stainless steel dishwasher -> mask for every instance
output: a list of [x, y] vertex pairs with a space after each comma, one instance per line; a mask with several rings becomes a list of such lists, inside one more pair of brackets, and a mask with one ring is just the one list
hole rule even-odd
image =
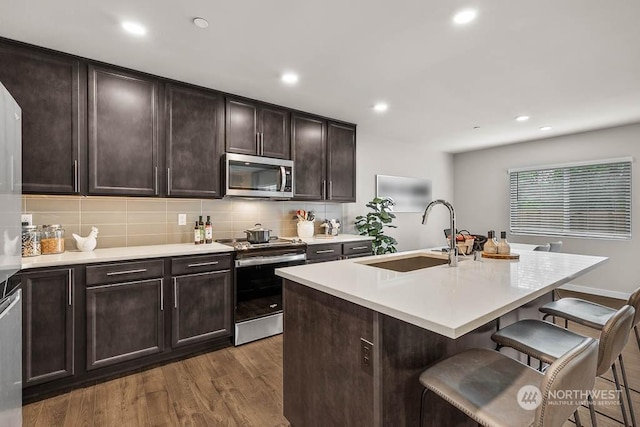
[[0, 301], [0, 427], [13, 427], [22, 425], [22, 309], [21, 292], [19, 288], [15, 293]]

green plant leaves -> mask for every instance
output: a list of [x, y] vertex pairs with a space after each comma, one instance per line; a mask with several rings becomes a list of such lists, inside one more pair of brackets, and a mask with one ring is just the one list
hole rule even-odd
[[390, 236], [384, 235], [383, 227], [394, 228], [398, 228], [391, 223], [396, 216], [390, 210], [396, 204], [391, 198], [380, 198], [376, 197], [365, 205], [374, 211], [368, 213], [364, 216], [360, 215], [356, 217], [355, 224], [360, 235], [367, 235], [374, 238], [372, 243], [373, 251], [375, 255], [398, 252], [395, 246], [398, 243], [396, 239]]

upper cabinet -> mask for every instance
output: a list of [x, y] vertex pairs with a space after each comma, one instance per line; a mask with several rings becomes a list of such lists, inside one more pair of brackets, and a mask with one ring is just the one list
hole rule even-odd
[[84, 147], [85, 135], [85, 124], [86, 74], [79, 60], [61, 55], [53, 55], [37, 50], [6, 44], [0, 44], [0, 80], [22, 108], [22, 169], [23, 193], [79, 194], [81, 190], [80, 149]]
[[89, 194], [114, 195], [159, 195], [158, 158], [158, 106], [159, 84], [157, 79], [150, 77], [97, 66], [89, 65], [88, 118], [89, 136], [88, 140], [89, 160]]
[[264, 104], [250, 102], [232, 98], [226, 98], [226, 135], [225, 152], [253, 155], [284, 159], [290, 159], [290, 114], [288, 110]]
[[355, 142], [356, 130], [355, 126], [325, 120], [317, 117], [294, 113], [292, 119], [292, 154], [294, 162], [294, 198], [298, 200], [323, 200], [341, 202], [356, 202], [355, 176], [356, 147]]
[[220, 197], [220, 157], [223, 150], [224, 132], [224, 99], [222, 95], [213, 91], [197, 90], [189, 87], [167, 84], [165, 92], [165, 123], [167, 195], [185, 197]]

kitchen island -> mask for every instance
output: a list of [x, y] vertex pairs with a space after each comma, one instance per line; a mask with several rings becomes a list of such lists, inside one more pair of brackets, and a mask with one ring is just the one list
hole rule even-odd
[[[472, 347], [494, 348], [490, 336], [497, 328], [525, 317], [539, 317], [537, 307], [551, 299], [551, 293], [557, 287], [597, 267], [607, 258], [557, 253], [522, 251], [519, 260], [462, 260], [456, 268], [440, 265], [403, 272], [370, 265], [382, 261], [415, 260], [447, 257], [428, 251], [412, 251], [403, 253], [279, 269], [275, 272], [284, 279], [284, 414], [293, 426], [321, 425], [325, 426], [419, 426], [419, 408], [421, 388], [418, 379], [420, 372], [438, 360]], [[475, 425], [433, 394], [427, 401], [426, 425]]]

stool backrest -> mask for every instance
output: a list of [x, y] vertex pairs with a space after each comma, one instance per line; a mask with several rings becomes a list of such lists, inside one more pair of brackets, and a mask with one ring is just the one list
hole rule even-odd
[[633, 322], [634, 326], [640, 323], [640, 288], [637, 288], [631, 295], [628, 300], [628, 305], [633, 307], [635, 310], [635, 316]]
[[586, 338], [583, 342], [561, 357], [548, 367], [540, 386], [540, 390], [542, 394], [542, 402], [536, 410], [536, 415], [534, 425], [538, 427], [560, 427], [565, 423], [580, 404], [581, 400], [586, 400], [588, 393], [594, 388], [598, 355], [598, 342], [591, 338]]
[[551, 242], [549, 243], [550, 247], [549, 251], [552, 252], [560, 252], [562, 248], [563, 242], [561, 241], [557, 241], [555, 242]]
[[534, 248], [533, 251], [537, 251], [548, 252], [550, 249], [550, 244], [545, 244], [543, 245], [539, 245]]
[[601, 375], [608, 371], [623, 350], [627, 343], [633, 323], [635, 312], [634, 308], [626, 304], [612, 316], [606, 323], [601, 332], [599, 341], [598, 362], [597, 375]]

